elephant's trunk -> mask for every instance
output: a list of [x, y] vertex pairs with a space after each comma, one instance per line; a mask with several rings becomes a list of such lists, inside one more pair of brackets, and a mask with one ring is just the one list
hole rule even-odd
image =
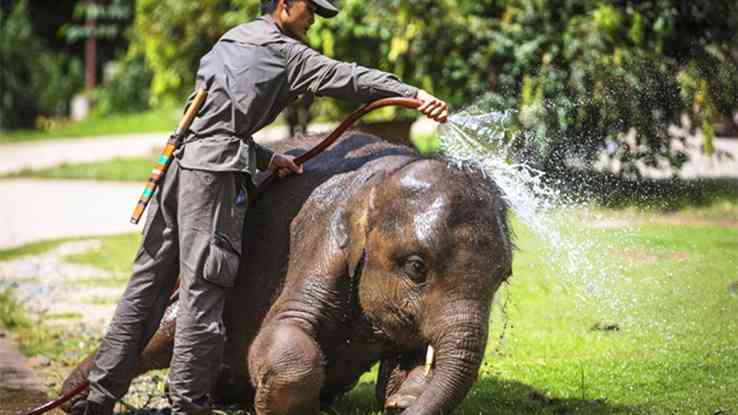
[[479, 302], [464, 301], [455, 303], [453, 309], [443, 312], [440, 337], [433, 337], [431, 343], [435, 350], [435, 361], [432, 373], [432, 379], [419, 399], [410, 407], [401, 415], [425, 415], [449, 413], [462, 401], [475, 381], [483, 358], [487, 340], [487, 335], [489, 307], [484, 305], [480, 306]]

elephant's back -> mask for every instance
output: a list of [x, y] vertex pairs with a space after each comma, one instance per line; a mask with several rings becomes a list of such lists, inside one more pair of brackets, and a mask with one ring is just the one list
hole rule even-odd
[[[323, 173], [336, 174], [352, 170], [357, 170], [369, 162], [379, 160], [391, 156], [418, 157], [417, 151], [410, 147], [391, 143], [372, 135], [356, 131], [349, 131], [341, 136], [337, 141], [326, 150], [316, 156], [305, 164], [305, 170], [312, 172], [319, 171]], [[271, 143], [266, 146], [273, 151], [298, 156], [303, 154], [318, 144], [324, 139], [326, 135], [310, 135], [293, 137]]]

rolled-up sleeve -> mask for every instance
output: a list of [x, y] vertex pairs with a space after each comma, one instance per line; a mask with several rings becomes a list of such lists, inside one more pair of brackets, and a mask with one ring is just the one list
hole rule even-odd
[[267, 170], [274, 154], [271, 150], [254, 142], [251, 143], [255, 146], [254, 147], [256, 159], [256, 165], [257, 169], [263, 171]]
[[308, 92], [320, 96], [329, 96], [335, 98], [365, 102], [388, 97], [413, 97], [417, 95], [418, 89], [402, 82], [393, 74], [361, 66], [354, 63], [346, 63], [329, 58], [303, 44], [293, 43], [285, 47], [289, 86], [292, 93], [299, 94]]

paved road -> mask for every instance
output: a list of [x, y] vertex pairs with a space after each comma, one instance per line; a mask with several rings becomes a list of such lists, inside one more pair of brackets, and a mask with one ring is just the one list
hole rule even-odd
[[[28, 168], [35, 169], [53, 166], [64, 162], [71, 163], [88, 162], [106, 160], [121, 157], [151, 156], [152, 161], [159, 152], [166, 142], [167, 132], [128, 135], [113, 135], [101, 137], [49, 140], [21, 143], [0, 144], [0, 176]], [[288, 131], [286, 127], [271, 127], [261, 131], [254, 136], [256, 141], [265, 142], [277, 140], [286, 136]], [[325, 131], [330, 125], [317, 125], [311, 131], [318, 132]]]
[[141, 225], [135, 226], [128, 222], [135, 204], [143, 188], [143, 184], [133, 183], [23, 179], [0, 180], [0, 249], [16, 246], [35, 241], [81, 235], [97, 235], [130, 232], [139, 229]]

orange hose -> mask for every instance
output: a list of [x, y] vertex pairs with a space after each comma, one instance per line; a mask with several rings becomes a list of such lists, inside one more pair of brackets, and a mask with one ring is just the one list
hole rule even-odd
[[61, 396], [55, 400], [51, 401], [32, 410], [25, 415], [39, 415], [47, 412], [51, 410], [56, 408], [69, 400], [89, 387], [89, 383], [86, 379], [85, 381], [72, 390]]
[[[411, 98], [385, 98], [370, 102], [353, 112], [321, 142], [305, 153], [294, 159], [294, 161], [298, 166], [303, 164], [316, 156], [322, 152], [335, 142], [343, 133], [362, 117], [373, 110], [389, 106], [399, 106], [411, 109], [416, 109], [422, 105], [422, 101]], [[274, 172], [270, 172], [258, 187], [254, 190], [249, 198], [249, 204], [253, 203], [269, 184], [277, 177]]]

